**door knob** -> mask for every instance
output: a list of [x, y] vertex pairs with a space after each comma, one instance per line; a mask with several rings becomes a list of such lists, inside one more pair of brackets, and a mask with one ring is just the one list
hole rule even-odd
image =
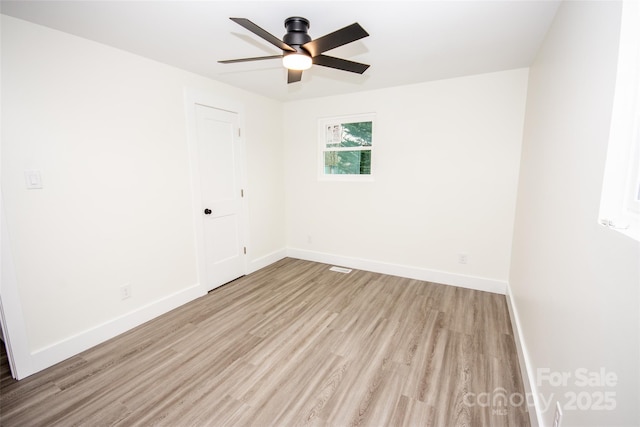
[[212, 213], [212, 210], [208, 208], [205, 208], [204, 210], [204, 214], [209, 215]]

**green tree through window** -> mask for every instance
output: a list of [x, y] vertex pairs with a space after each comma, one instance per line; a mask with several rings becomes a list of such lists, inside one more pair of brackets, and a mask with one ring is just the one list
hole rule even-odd
[[323, 140], [323, 175], [371, 175], [373, 123], [372, 119], [364, 121], [350, 121], [346, 120], [336, 121], [326, 121], [323, 125], [325, 132]]

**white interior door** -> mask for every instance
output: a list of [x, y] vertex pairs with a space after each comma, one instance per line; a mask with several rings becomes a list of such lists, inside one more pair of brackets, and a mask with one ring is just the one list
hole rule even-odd
[[201, 217], [203, 222], [206, 275], [206, 288], [210, 290], [239, 277], [245, 274], [241, 173], [241, 154], [239, 144], [239, 114], [202, 105], [196, 105], [196, 117], [198, 160], [202, 206], [201, 207]]

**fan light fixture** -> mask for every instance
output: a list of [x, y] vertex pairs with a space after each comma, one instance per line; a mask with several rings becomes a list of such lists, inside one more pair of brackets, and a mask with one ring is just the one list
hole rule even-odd
[[285, 68], [292, 70], [305, 70], [309, 69], [312, 65], [312, 59], [310, 56], [300, 53], [292, 53], [284, 56], [283, 59], [283, 64]]

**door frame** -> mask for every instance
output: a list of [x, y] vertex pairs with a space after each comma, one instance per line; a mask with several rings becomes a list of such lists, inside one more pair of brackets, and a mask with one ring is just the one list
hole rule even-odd
[[19, 380], [35, 373], [32, 355], [29, 348], [26, 324], [19, 292], [17, 279], [14, 267], [8, 229], [2, 196], [0, 195], [0, 303], [0, 325], [4, 339], [4, 344], [0, 343], [6, 347], [7, 355], [13, 378]]
[[[192, 209], [195, 237], [198, 283], [205, 293], [209, 291], [206, 282], [206, 255], [204, 233], [204, 224], [202, 218], [202, 198], [198, 157], [197, 123], [195, 106], [200, 105], [230, 112], [238, 115], [238, 123], [241, 130], [238, 139], [238, 149], [237, 153], [240, 157], [240, 184], [244, 194], [241, 200], [241, 207], [240, 218], [242, 222], [241, 229], [244, 244], [248, 252], [250, 237], [248, 223], [248, 196], [246, 176], [246, 162], [244, 110], [244, 106], [232, 100], [224, 98], [209, 90], [190, 88], [185, 88], [184, 92], [190, 176], [191, 180]], [[245, 254], [243, 261], [243, 275], [248, 273], [248, 258]]]

